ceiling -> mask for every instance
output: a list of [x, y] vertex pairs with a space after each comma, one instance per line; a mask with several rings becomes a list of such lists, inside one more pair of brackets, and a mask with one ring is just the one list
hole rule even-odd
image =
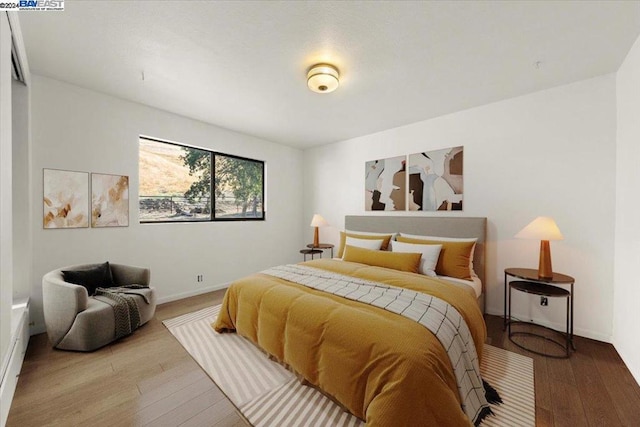
[[[31, 72], [290, 146], [304, 148], [352, 138], [548, 88], [617, 71], [640, 32], [640, 1], [575, 1], [426, 2], [294, 1], [65, 1], [65, 12], [22, 12], [19, 16]], [[335, 64], [341, 73], [341, 86], [331, 94], [315, 94], [306, 88], [306, 70], [320, 61]]]

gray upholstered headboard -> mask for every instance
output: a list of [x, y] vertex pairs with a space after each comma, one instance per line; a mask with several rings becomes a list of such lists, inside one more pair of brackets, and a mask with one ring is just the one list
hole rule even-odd
[[400, 216], [345, 216], [345, 226], [346, 230], [377, 232], [402, 232], [410, 234], [438, 236], [445, 237], [478, 238], [474, 254], [474, 269], [481, 280], [484, 294], [485, 288], [485, 262], [486, 218], [482, 217], [434, 217]]

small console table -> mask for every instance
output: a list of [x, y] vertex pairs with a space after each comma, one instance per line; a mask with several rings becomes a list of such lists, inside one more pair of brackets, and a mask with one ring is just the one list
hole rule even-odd
[[[504, 329], [508, 329], [508, 338], [517, 346], [533, 353], [549, 357], [560, 358], [568, 358], [572, 349], [576, 351], [573, 341], [573, 315], [574, 277], [554, 272], [552, 278], [539, 278], [537, 269], [517, 268], [505, 268], [504, 301]], [[566, 333], [530, 322], [515, 321], [511, 319], [511, 290], [552, 298], [566, 298]], [[566, 353], [561, 356], [534, 350], [514, 341], [512, 337], [519, 335], [527, 335], [542, 338], [562, 348]], [[563, 342], [532, 332], [511, 332], [511, 325], [519, 323], [547, 329], [557, 333], [563, 337]], [[569, 291], [556, 285], [570, 285]], [[514, 280], [508, 281], [509, 277], [523, 280]]]

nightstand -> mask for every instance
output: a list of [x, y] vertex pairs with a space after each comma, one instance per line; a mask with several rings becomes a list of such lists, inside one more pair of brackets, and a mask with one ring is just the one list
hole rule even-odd
[[331, 253], [331, 258], [333, 258], [333, 250], [334, 246], [333, 244], [321, 243], [320, 243], [316, 248], [312, 242], [311, 244], [307, 244], [307, 248], [316, 249], [320, 249], [324, 251], [326, 249], [330, 249]]
[[[539, 278], [537, 269], [517, 268], [509, 268], [504, 271], [505, 275], [504, 290], [504, 329], [508, 329], [508, 337], [515, 345], [533, 353], [545, 356], [559, 358], [569, 358], [571, 349], [576, 350], [573, 341], [573, 315], [574, 277], [554, 272], [552, 278]], [[511, 290], [552, 298], [566, 298], [566, 333], [530, 322], [524, 322], [511, 320]], [[561, 347], [565, 352], [565, 356], [558, 356], [534, 350], [514, 341], [512, 336], [527, 335], [542, 338]], [[531, 332], [511, 332], [511, 325], [517, 323], [530, 325], [550, 330], [562, 336], [565, 342], [560, 342], [551, 338]], [[570, 285], [570, 290], [565, 289], [556, 285]], [[509, 277], [524, 280], [514, 280], [508, 281]]]
[[306, 261], [306, 259], [307, 255], [311, 255], [311, 259], [313, 260], [315, 255], [318, 254], [322, 254], [323, 252], [323, 250], [319, 249], [304, 249], [300, 250], [300, 253], [302, 253], [304, 258], [304, 261]]

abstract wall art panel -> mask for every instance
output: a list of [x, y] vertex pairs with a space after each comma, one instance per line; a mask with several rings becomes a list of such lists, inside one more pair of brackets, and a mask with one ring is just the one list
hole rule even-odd
[[402, 211], [406, 210], [406, 156], [400, 156], [391, 158], [369, 161], [365, 163], [365, 211]]
[[49, 169], [43, 169], [43, 225], [44, 229], [65, 228], [85, 228], [89, 226], [89, 174], [85, 172], [80, 172]]
[[463, 146], [455, 147], [413, 154], [409, 156], [408, 170], [409, 174], [408, 191], [408, 210], [415, 211], [462, 210], [463, 204]]
[[91, 175], [92, 200], [91, 221], [91, 227], [127, 227], [129, 224], [129, 177], [125, 176], [93, 173]]

